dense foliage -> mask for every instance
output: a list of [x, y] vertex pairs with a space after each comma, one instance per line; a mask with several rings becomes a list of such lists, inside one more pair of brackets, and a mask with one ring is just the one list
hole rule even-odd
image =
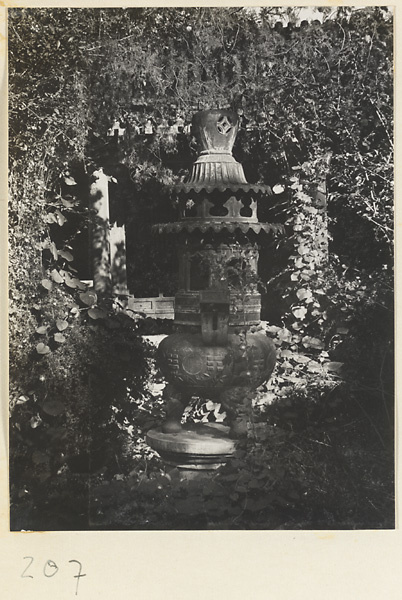
[[[117, 475], [130, 471], [120, 458], [130, 422], [139, 439], [161, 409], [152, 399], [147, 380], [151, 352], [138, 335], [140, 323], [114, 311], [110, 298], [95, 296], [80, 280], [79, 250], [85, 248], [85, 235], [92, 218], [85, 198], [93, 169], [101, 167], [118, 181], [110, 199], [118, 221], [123, 210], [129, 236], [129, 280], [134, 294], [174, 293], [174, 242], [149, 242], [152, 223], [174, 219], [175, 209], [167, 186], [184, 176], [196, 152], [187, 127], [194, 110], [227, 105], [240, 113], [242, 125], [234, 151], [249, 180], [284, 186], [274, 202], [260, 205], [260, 219], [283, 223], [287, 236], [266, 241], [261, 248], [260, 272], [268, 329], [278, 348], [279, 362], [274, 378], [255, 400], [258, 419], [265, 419], [257, 407], [271, 400], [285, 431], [307, 412], [332, 420], [332, 408], [338, 410], [337, 440], [349, 417], [371, 448], [378, 446], [388, 487], [392, 478], [393, 406], [393, 249], [392, 16], [385, 8], [354, 9], [339, 8], [330, 18], [296, 27], [292, 21], [284, 28], [273, 9], [254, 10], [229, 8], [9, 9], [9, 76], [10, 172], [9, 239], [11, 442], [12, 494], [16, 527], [26, 527], [26, 506], [39, 511], [43, 497], [67, 498], [66, 489], [72, 482], [71, 510], [75, 495], [85, 499], [87, 480], [76, 473], [100, 470]], [[237, 465], [241, 470], [254, 469], [278, 435], [260, 445], [257, 463]], [[279, 473], [290, 454], [278, 454], [271, 477], [280, 481]], [[126, 133], [117, 141], [106, 134], [116, 120]], [[260, 509], [271, 510], [286, 492], [273, 487], [274, 499]], [[300, 464], [315, 455], [310, 442], [302, 447]], [[148, 472], [141, 467], [131, 476], [136, 486]], [[332, 524], [354, 520], [339, 513], [331, 518]], [[318, 187], [327, 191], [328, 207], [322, 205]], [[286, 477], [296, 481], [302, 474], [291, 469]], [[329, 442], [316, 431], [315, 446]], [[80, 527], [88, 522], [84, 499]], [[263, 468], [262, 490], [270, 486]], [[244, 527], [254, 519], [246, 509]], [[146, 121], [151, 121], [152, 134], [145, 134]], [[139, 519], [132, 526], [146, 527]]]

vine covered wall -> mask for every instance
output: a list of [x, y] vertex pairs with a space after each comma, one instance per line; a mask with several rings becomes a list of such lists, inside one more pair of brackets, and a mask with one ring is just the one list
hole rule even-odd
[[[127, 8], [123, 9], [13, 8], [8, 11], [9, 57], [9, 215], [10, 365], [12, 494], [17, 507], [27, 495], [33, 511], [40, 491], [47, 485], [50, 496], [59, 497], [73, 472], [93, 471], [94, 466], [118, 470], [122, 431], [133, 421], [141, 422], [141, 404], [152, 400], [147, 385], [150, 351], [139, 335], [140, 322], [114, 313], [111, 298], [97, 296], [81, 282], [77, 240], [90, 226], [93, 215], [85, 201], [92, 174], [99, 167], [116, 180], [112, 197], [115, 209], [123, 206], [129, 235], [129, 277], [134, 293], [174, 293], [174, 246], [149, 243], [152, 223], [173, 220], [176, 208], [168, 187], [184, 177], [196, 153], [188, 126], [195, 110], [228, 105], [241, 116], [241, 127], [234, 150], [250, 182], [263, 182], [275, 188], [275, 202], [260, 205], [260, 220], [282, 223], [287, 234], [270, 239], [260, 250], [260, 272], [267, 328], [278, 347], [278, 369], [265, 393], [265, 398], [330, 398], [341, 404], [346, 395], [362, 414], [382, 448], [391, 448], [393, 435], [393, 14], [383, 6], [356, 10], [340, 7], [334, 12], [322, 8], [323, 22], [296, 23], [296, 11], [288, 11], [289, 26], [282, 28], [277, 9], [191, 8]], [[117, 120], [124, 132], [118, 142], [107, 133]], [[317, 185], [325, 190], [326, 204], [320, 203]], [[106, 452], [103, 439], [115, 440]], [[77, 479], [82, 499], [86, 487]]]

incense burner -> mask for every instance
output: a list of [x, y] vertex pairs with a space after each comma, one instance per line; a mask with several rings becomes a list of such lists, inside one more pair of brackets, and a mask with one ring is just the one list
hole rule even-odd
[[248, 184], [242, 166], [231, 154], [238, 129], [238, 116], [225, 108], [196, 113], [193, 118], [192, 131], [198, 142], [199, 154], [186, 181], [174, 187], [178, 200], [179, 218], [177, 222], [156, 225], [157, 232], [176, 236], [179, 259], [179, 288], [175, 298], [175, 321], [177, 332], [163, 339], [157, 351], [158, 364], [168, 383], [165, 392], [167, 418], [161, 429], [148, 432], [148, 443], [172, 464], [182, 464], [189, 468], [213, 468], [224, 462], [234, 449], [234, 443], [218, 429], [181, 425], [182, 414], [191, 397], [196, 396], [221, 402], [229, 416], [229, 427], [233, 424], [250, 396], [249, 392], [268, 380], [275, 366], [275, 345], [259, 328], [260, 322], [261, 299], [258, 289], [258, 237], [272, 231], [275, 226], [259, 222], [257, 214], [257, 199], [273, 194], [268, 186]]

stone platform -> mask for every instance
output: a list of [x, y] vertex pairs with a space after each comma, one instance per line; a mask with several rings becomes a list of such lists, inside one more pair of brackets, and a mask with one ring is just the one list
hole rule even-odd
[[182, 472], [207, 473], [215, 470], [226, 463], [235, 451], [235, 441], [228, 438], [228, 428], [218, 424], [194, 424], [196, 425], [184, 427], [179, 433], [163, 433], [160, 428], [151, 430], [147, 434], [146, 441], [161, 457], [167, 464], [178, 469]]

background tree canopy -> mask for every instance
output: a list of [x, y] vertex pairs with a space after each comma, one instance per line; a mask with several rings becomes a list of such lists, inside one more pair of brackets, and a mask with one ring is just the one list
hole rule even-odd
[[[285, 187], [274, 203], [260, 205], [260, 219], [283, 223], [287, 236], [264, 243], [261, 255], [261, 287], [266, 290], [265, 312], [287, 352], [326, 352], [334, 373], [343, 362], [342, 380], [367, 415], [383, 448], [392, 446], [393, 290], [393, 63], [392, 15], [385, 7], [322, 9], [324, 20], [296, 25], [296, 12], [289, 8], [287, 28], [278, 17], [279, 9], [197, 8], [157, 8], [112, 9], [20, 8], [9, 9], [9, 152], [10, 186], [9, 217], [10, 370], [13, 444], [20, 449], [15, 454], [15, 493], [36, 480], [27, 474], [33, 463], [46, 481], [63, 468], [77, 444], [98, 457], [104, 429], [126, 425], [138, 408], [127, 397], [143, 398], [147, 371], [144, 346], [131, 319], [111, 317], [103, 329], [95, 323], [107, 308], [84, 294], [79, 254], [91, 216], [85, 201], [92, 170], [101, 167], [118, 180], [111, 198], [117, 221], [121, 210], [127, 222], [130, 288], [137, 295], [175, 292], [175, 249], [171, 241], [150, 243], [151, 224], [175, 219], [175, 206], [168, 187], [184, 176], [195, 155], [194, 143], [185, 127], [198, 109], [229, 106], [240, 114], [242, 125], [234, 151], [249, 181]], [[276, 394], [288, 395], [295, 366], [290, 355], [274, 384]], [[319, 227], [315, 188], [325, 182], [327, 193], [327, 218]], [[318, 240], [328, 225], [331, 261], [323, 262]], [[308, 391], [318, 377], [313, 364], [298, 374]], [[118, 144], [107, 133], [114, 121], [119, 121], [126, 134]], [[120, 357], [132, 352], [140, 358], [123, 365]], [[94, 441], [88, 414], [101, 432]], [[144, 123], [150, 119], [154, 134], [144, 134]], [[116, 360], [110, 361], [106, 346], [116, 348]], [[166, 132], [180, 120], [181, 126], [172, 136]]]

